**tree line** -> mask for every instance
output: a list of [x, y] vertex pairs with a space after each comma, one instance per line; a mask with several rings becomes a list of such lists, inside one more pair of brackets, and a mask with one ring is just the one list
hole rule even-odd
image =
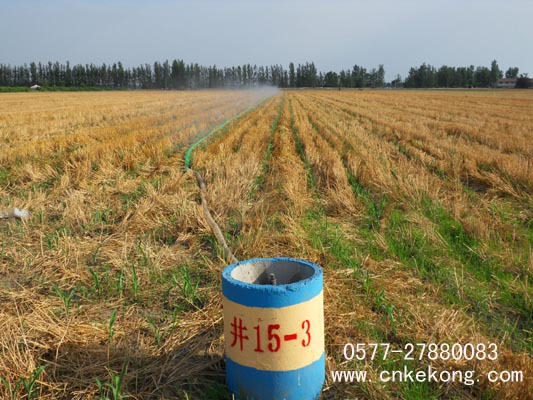
[[46, 87], [88, 87], [146, 89], [188, 89], [259, 86], [264, 85], [275, 86], [284, 88], [336, 86], [349, 87], [383, 87], [385, 73], [383, 65], [370, 70], [356, 65], [350, 70], [324, 73], [318, 71], [313, 61], [296, 65], [291, 62], [287, 70], [282, 65], [262, 66], [248, 64], [230, 67], [220, 68], [215, 65], [206, 67], [195, 63], [187, 64], [182, 60], [167, 61], [127, 68], [120, 62], [112, 64], [84, 64], [71, 65], [68, 61], [64, 64], [59, 62], [35, 63], [14, 66], [7, 64], [0, 64], [0, 86], [31, 86], [35, 84]]
[[495, 85], [497, 81], [505, 76], [507, 78], [517, 78], [520, 85], [520, 80], [527, 79], [527, 74], [518, 76], [519, 71], [519, 67], [511, 67], [506, 70], [505, 74], [500, 68], [496, 60], [493, 60], [490, 67], [481, 66], [475, 67], [471, 65], [467, 67], [452, 67], [444, 65], [437, 69], [430, 65], [424, 63], [417, 68], [413, 67], [410, 69], [407, 77], [403, 83], [403, 87], [412, 88], [451, 88], [474, 87], [491, 87]]
[[[425, 63], [418, 67], [412, 67], [404, 81], [399, 75], [389, 83], [385, 83], [385, 70], [383, 65], [370, 69], [357, 65], [347, 70], [322, 72], [318, 70], [313, 62], [298, 64], [290, 63], [287, 70], [282, 65], [260, 66], [248, 64], [230, 67], [204, 66], [194, 63], [187, 64], [182, 60], [176, 59], [171, 62], [167, 61], [140, 65], [136, 67], [126, 67], [120, 62], [100, 65], [90, 64], [76, 64], [53, 62], [18, 65], [0, 64], [0, 86], [27, 87], [35, 84], [46, 87], [89, 87], [117, 89], [123, 88], [138, 89], [189, 89], [212, 88], [235, 88], [265, 85], [287, 88], [309, 87], [356, 88], [404, 87], [411, 88], [456, 87], [491, 87], [504, 75], [494, 59], [490, 67], [451, 67], [444, 65], [438, 69]], [[505, 76], [511, 78], [518, 77], [519, 68], [511, 67], [505, 72]], [[528, 83], [527, 75], [520, 75], [519, 79]]]

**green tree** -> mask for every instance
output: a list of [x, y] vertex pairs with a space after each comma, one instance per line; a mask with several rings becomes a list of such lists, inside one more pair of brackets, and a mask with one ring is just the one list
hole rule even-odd
[[178, 87], [179, 65], [177, 60], [175, 58], [172, 63], [171, 72], [171, 86], [175, 89], [179, 88]]
[[170, 74], [171, 70], [170, 69], [170, 65], [168, 61], [169, 60], [165, 60], [164, 64], [163, 62], [162, 70], [163, 78], [162, 76], [163, 82], [163, 88], [168, 89], [170, 88], [170, 81], [171, 83]]
[[339, 77], [337, 73], [332, 71], [330, 71], [325, 74], [324, 79], [324, 87], [338, 87], [339, 85]]
[[65, 86], [70, 87], [72, 84], [72, 69], [71, 69], [69, 61], [66, 62], [65, 73], [65, 79], [64, 77]]
[[114, 63], [111, 70], [111, 77], [113, 85], [115, 88], [119, 86], [118, 71], [117, 65], [118, 64]]
[[531, 85], [531, 81], [528, 77], [528, 76], [527, 72], [526, 74], [521, 74], [517, 79], [515, 86], [515, 88], [519, 88], [526, 89], [530, 87]]
[[509, 67], [505, 73], [505, 77], [508, 78], [517, 78], [519, 72], [519, 68], [517, 67]]
[[489, 77], [489, 84], [492, 85], [496, 84], [497, 80], [503, 77], [503, 74], [498, 65], [497, 61], [493, 60], [491, 64], [491, 67]]
[[481, 67], [477, 67], [474, 73], [474, 86], [479, 87], [488, 87], [491, 83], [491, 69], [490, 71], [487, 67], [483, 67], [479, 66]]
[[290, 62], [289, 67], [289, 86], [291, 87], [295, 87], [296, 85], [296, 79], [294, 63], [292, 62]]
[[37, 69], [35, 62], [31, 62], [30, 65], [31, 84], [33, 85], [37, 83], [38, 82]]
[[376, 76], [375, 87], [383, 87], [385, 83], [385, 72], [383, 64], [379, 64], [378, 69], [376, 73]]
[[313, 62], [309, 63], [306, 63], [305, 67], [306, 71], [305, 76], [306, 86], [310, 87], [314, 87], [316, 86], [317, 78], [317, 70]]
[[160, 63], [156, 61], [153, 66], [154, 80], [155, 88], [159, 88], [157, 89], [163, 88], [163, 79], [162, 68]]
[[303, 82], [303, 78], [302, 67], [299, 63], [296, 69], [296, 75], [295, 86], [298, 87], [302, 87], [304, 83]]
[[353, 86], [351, 76], [351, 74], [349, 70], [341, 70], [340, 74], [339, 75], [339, 86], [348, 88]]
[[353, 85], [354, 87], [361, 88], [367, 86], [367, 76], [366, 69], [360, 66], [356, 65], [354, 65], [351, 72]]
[[126, 72], [121, 62], [119, 61], [117, 65], [117, 76], [118, 86], [121, 87], [127, 87], [128, 83], [126, 77]]

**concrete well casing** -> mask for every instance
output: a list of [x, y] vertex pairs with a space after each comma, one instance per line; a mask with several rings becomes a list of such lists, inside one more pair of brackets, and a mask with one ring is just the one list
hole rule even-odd
[[[226, 382], [229, 390], [237, 399], [256, 400], [310, 400], [319, 398], [325, 377], [323, 290], [323, 270], [316, 264], [300, 259], [281, 257], [277, 258], [260, 258], [241, 261], [225, 268], [222, 274], [226, 371]], [[276, 285], [271, 284], [274, 275]]]

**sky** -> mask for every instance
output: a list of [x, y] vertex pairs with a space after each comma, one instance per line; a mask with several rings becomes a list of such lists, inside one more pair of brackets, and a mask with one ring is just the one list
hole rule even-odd
[[17, 64], [53, 61], [76, 63], [111, 63], [119, 61], [129, 67], [166, 60], [183, 59], [186, 63], [195, 62], [203, 65], [232, 66], [246, 63], [264, 65], [314, 62], [319, 71], [350, 69], [355, 63], [370, 69], [384, 63], [387, 80], [394, 79], [397, 73], [405, 78], [411, 66], [417, 66], [425, 62], [438, 67], [442, 65], [458, 66], [479, 65], [490, 67], [491, 60], [496, 59], [501, 69], [516, 66], [533, 77], [533, 52], [530, 47], [533, 40], [533, 0], [331, 0], [327, 1], [279, 0], [262, 1], [258, 0], [145, 0], [0, 0], [0, 64]]

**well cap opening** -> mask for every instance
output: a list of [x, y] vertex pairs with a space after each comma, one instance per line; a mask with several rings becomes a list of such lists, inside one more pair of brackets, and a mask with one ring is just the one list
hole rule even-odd
[[263, 285], [283, 285], [290, 284], [302, 281], [311, 277], [315, 274], [315, 270], [312, 266], [297, 260], [285, 259], [256, 259], [235, 266], [231, 273], [231, 278], [244, 283]]

